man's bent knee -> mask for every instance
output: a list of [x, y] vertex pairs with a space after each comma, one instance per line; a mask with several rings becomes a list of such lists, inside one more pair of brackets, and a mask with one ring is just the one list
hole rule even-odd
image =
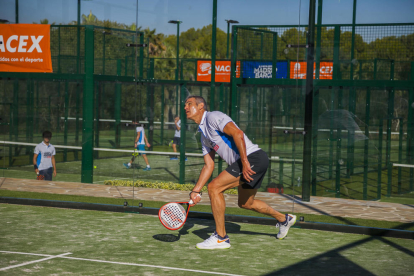
[[213, 181], [209, 183], [207, 189], [208, 187], [208, 191], [209, 195], [216, 194], [220, 193], [220, 191], [216, 181], [213, 180]]

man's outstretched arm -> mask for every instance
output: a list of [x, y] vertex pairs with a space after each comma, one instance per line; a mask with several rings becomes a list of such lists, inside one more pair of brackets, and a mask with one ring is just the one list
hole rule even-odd
[[233, 122], [229, 122], [223, 129], [224, 133], [232, 137], [239, 152], [240, 158], [242, 162], [243, 168], [243, 175], [245, 179], [249, 182], [253, 180], [254, 179], [250, 177], [252, 176], [250, 175], [257, 174], [251, 169], [250, 164], [247, 158], [247, 153], [245, 141], [244, 136], [244, 132], [237, 127], [236, 126]]
[[[204, 160], [205, 164], [202, 169], [198, 180], [194, 188], [193, 189], [194, 192], [200, 192], [210, 177], [214, 169], [214, 165], [215, 151], [211, 150], [208, 154], [204, 155]], [[196, 196], [199, 193], [191, 193], [191, 198], [196, 205], [200, 200], [200, 198]]]

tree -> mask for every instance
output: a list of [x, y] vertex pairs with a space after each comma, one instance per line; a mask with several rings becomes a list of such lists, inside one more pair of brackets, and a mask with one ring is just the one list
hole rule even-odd
[[87, 17], [85, 14], [82, 14], [82, 24], [87, 25], [94, 25], [96, 24], [98, 20], [96, 16], [92, 14], [92, 12], [90, 9], [90, 13]]
[[[49, 20], [45, 18], [45, 19], [40, 20], [40, 24], [46, 24], [55, 25], [55, 22], [51, 23], [49, 23]], [[33, 24], [38, 24], [35, 22], [33, 22]]]

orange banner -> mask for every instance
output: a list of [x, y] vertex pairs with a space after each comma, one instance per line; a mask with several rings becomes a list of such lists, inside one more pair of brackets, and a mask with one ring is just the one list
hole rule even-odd
[[[215, 64], [215, 82], [230, 82], [231, 61], [216, 61]], [[211, 60], [198, 60], [197, 63], [197, 81], [202, 81], [211, 82]], [[236, 76], [239, 77], [240, 75], [240, 62], [237, 62], [236, 71]]]
[[40, 24], [2, 24], [0, 30], [0, 71], [5, 72], [53, 72], [52, 66], [50, 46], [50, 25]]
[[[293, 79], [306, 79], [307, 62], [290, 62], [290, 78]], [[319, 79], [332, 79], [333, 73], [333, 62], [320, 62], [320, 70]], [[315, 79], [316, 62], [315, 64], [314, 62], [313, 78]]]

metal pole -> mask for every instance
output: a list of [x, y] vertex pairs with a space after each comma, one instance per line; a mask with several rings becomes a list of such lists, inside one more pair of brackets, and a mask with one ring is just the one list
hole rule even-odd
[[316, 0], [310, 0], [309, 15], [309, 25], [308, 40], [309, 46], [307, 50], [307, 73], [306, 84], [305, 107], [305, 117], [304, 128], [305, 132], [303, 148], [303, 168], [302, 177], [303, 181], [302, 190], [302, 200], [310, 202], [311, 170], [311, 160], [312, 150], [311, 146], [312, 142], [312, 131], [313, 97], [313, 76], [314, 54], [315, 25], [315, 14]]
[[261, 50], [260, 59], [263, 60], [263, 47], [264, 45], [263, 44], [264, 34], [265, 33], [261, 32]]
[[164, 114], [165, 102], [165, 98], [164, 85], [162, 85], [161, 88], [161, 131], [160, 144], [163, 145], [164, 143]]
[[58, 30], [58, 73], [61, 73], [61, 68], [60, 63], [61, 57], [60, 50], [61, 46], [60, 48], [61, 42], [61, 27], [59, 27]]
[[[369, 139], [366, 139], [364, 145], [364, 166], [363, 187], [363, 200], [367, 200], [368, 198], [367, 191], [368, 193], [368, 164], [369, 144]], [[366, 126], [365, 127], [365, 133], [366, 137], [369, 137], [370, 117], [370, 104], [371, 92], [370, 87], [367, 87], [366, 98], [366, 103], [365, 122]]]
[[[64, 128], [64, 145], [67, 145], [68, 135], [68, 125], [69, 107], [69, 84], [67, 80], [65, 82], [65, 103]], [[66, 162], [67, 160], [67, 149], [65, 148], [64, 150], [63, 161]]]
[[352, 62], [354, 58], [355, 40], [355, 33], [356, 15], [356, 10], [357, 0], [354, 0], [353, 3], [353, 15], [352, 28], [352, 32], [351, 49], [351, 58], [350, 75], [350, 79], [353, 80], [353, 76], [354, 66], [353, 62]]
[[317, 26], [317, 33], [316, 44], [317, 46], [315, 56], [315, 63], [316, 61], [315, 68], [315, 79], [319, 79], [320, 71], [320, 62], [321, 46], [321, 42], [322, 22], [322, 14], [323, 0], [318, 0], [318, 7]]
[[217, 25], [217, 0], [213, 0], [213, 8], [212, 29], [212, 42], [211, 63], [211, 78], [210, 99], [210, 110], [214, 111], [215, 107], [215, 71], [216, 51], [216, 41], [217, 35], [216, 37]]
[[236, 69], [237, 63], [236, 65], [237, 51], [237, 27], [236, 29], [234, 25], [232, 28], [232, 40], [233, 38], [231, 57], [231, 72], [230, 89], [230, 93], [229, 110], [230, 116], [233, 120], [237, 120], [236, 116], [237, 114], [237, 94]]
[[227, 42], [226, 46], [227, 45], [226, 57], [228, 60], [229, 56], [229, 32], [230, 24], [227, 20]]
[[[178, 20], [177, 27], [177, 44], [176, 61], [176, 65], [175, 80], [178, 81], [179, 77], [179, 27], [180, 23]], [[178, 102], [179, 96], [178, 89], [179, 91], [179, 86], [180, 85], [176, 84], [176, 114], [179, 114], [178, 109]]]
[[80, 16], [81, 10], [81, 0], [78, 0], [77, 11], [77, 57], [76, 70], [79, 75], [80, 71], [80, 26], [79, 28], [80, 23], [80, 19], [81, 15]]
[[[409, 164], [414, 164], [414, 111], [414, 107], [412, 106], [414, 103], [414, 88], [412, 87], [408, 90], [409, 96], [409, 105], [412, 108], [408, 108], [407, 134], [407, 160]], [[409, 186], [410, 191], [414, 191], [414, 169], [410, 168]], [[411, 81], [414, 81], [414, 62], [411, 62]]]
[[84, 80], [83, 103], [83, 116], [82, 151], [82, 159], [81, 182], [84, 183], [93, 183], [93, 141], [94, 107], [94, 57], [94, 27], [89, 25], [85, 29], [85, 75]]
[[[403, 128], [404, 122], [402, 118], [400, 118], [399, 121], [400, 121], [399, 140], [399, 144], [398, 159], [398, 163], [401, 164], [402, 162], [402, 154], [403, 148], [402, 150], [403, 136], [404, 135]], [[398, 167], [398, 194], [401, 194], [401, 188], [402, 168], [400, 167]]]
[[[105, 36], [106, 32], [104, 30], [103, 35], [103, 49], [102, 64], [102, 73], [104, 76], [105, 72]], [[103, 85], [104, 87], [104, 84]]]
[[[318, 139], [318, 115], [319, 93], [319, 89], [315, 88], [314, 92], [314, 96], [315, 102], [314, 101], [313, 120], [314, 120], [313, 124], [313, 146], [312, 169], [312, 173], [311, 184], [312, 196], [316, 196], [317, 192], [316, 190], [317, 182], [317, 153], [318, 147], [317, 149]], [[318, 0], [317, 26], [316, 41], [316, 46], [317, 44], [315, 55], [315, 79], [319, 80], [320, 70], [320, 65], [321, 43], [322, 21], [323, 0]]]
[[184, 83], [181, 88], [180, 116], [181, 122], [181, 130], [180, 149], [180, 160], [179, 167], [180, 165], [179, 181], [180, 185], [185, 183], [185, 162], [186, 134], [187, 122], [184, 108], [186, 96], [186, 87]]
[[17, 0], [15, 0], [15, 23], [18, 24], [19, 22], [19, 1]]
[[[121, 83], [117, 82], [115, 85], [115, 100], [114, 104], [115, 108], [115, 117], [115, 144], [118, 149], [120, 147], [121, 135], [121, 102], [122, 88]], [[117, 59], [117, 75], [121, 77], [121, 59]]]
[[377, 177], [377, 198], [375, 199], [381, 199], [381, 185], [382, 167], [382, 147], [383, 129], [383, 119], [380, 119], [379, 131], [378, 148], [378, 152], [379, 156], [378, 160]]

